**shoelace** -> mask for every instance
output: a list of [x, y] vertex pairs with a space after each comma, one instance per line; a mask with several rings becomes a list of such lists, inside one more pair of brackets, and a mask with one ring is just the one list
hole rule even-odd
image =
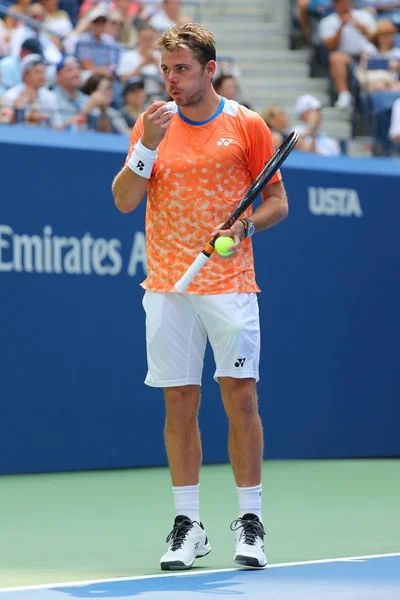
[[231, 523], [230, 527], [231, 531], [236, 531], [242, 528], [242, 533], [241, 531], [240, 537], [244, 537], [245, 544], [254, 546], [256, 542], [256, 538], [260, 537], [262, 540], [265, 533], [263, 526], [259, 521], [255, 520], [245, 519], [239, 518]]
[[180, 549], [188, 533], [193, 527], [193, 523], [189, 519], [185, 519], [175, 524], [173, 528], [166, 539], [167, 544], [172, 540], [171, 549], [173, 551]]

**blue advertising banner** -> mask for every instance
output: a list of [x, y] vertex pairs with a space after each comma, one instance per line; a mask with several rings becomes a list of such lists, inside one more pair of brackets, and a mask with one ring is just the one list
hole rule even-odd
[[[167, 464], [163, 444], [163, 392], [145, 386], [146, 363], [142, 281], [147, 273], [144, 228], [144, 202], [133, 214], [121, 215], [113, 205], [111, 181], [123, 164], [128, 140], [109, 135], [39, 132], [4, 126], [0, 132], [0, 159], [2, 178], [0, 221], [0, 473], [19, 473], [161, 465]], [[389, 160], [325, 159], [297, 154], [291, 156], [282, 172], [290, 201], [290, 217], [282, 224], [254, 238], [262, 329], [261, 381], [259, 385], [260, 411], [265, 425], [265, 458], [314, 458], [400, 455], [399, 418], [400, 377], [398, 367], [400, 323], [398, 312], [400, 297], [398, 227], [400, 216], [398, 167]], [[201, 419], [205, 463], [227, 461], [227, 424], [215, 381], [212, 355], [208, 351], [203, 380]]]

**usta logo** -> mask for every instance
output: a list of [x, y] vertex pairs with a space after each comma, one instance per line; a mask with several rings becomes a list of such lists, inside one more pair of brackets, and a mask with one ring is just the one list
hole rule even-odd
[[313, 215], [320, 216], [362, 217], [363, 213], [361, 207], [360, 200], [357, 191], [353, 189], [335, 188], [308, 187], [308, 198], [309, 210]]

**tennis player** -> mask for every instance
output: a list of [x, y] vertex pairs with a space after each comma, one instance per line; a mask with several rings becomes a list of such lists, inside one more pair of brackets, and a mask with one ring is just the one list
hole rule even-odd
[[206, 242], [215, 234], [274, 151], [271, 133], [259, 115], [233, 101], [220, 97], [214, 90], [212, 82], [216, 69], [216, 50], [212, 34], [200, 24], [191, 23], [170, 28], [159, 40], [165, 86], [173, 102], [156, 101], [143, 113], [134, 126], [126, 164], [116, 176], [112, 187], [116, 205], [122, 213], [129, 213], [137, 207], [147, 192], [146, 232], [149, 274], [143, 284], [148, 366], [146, 385], [164, 388], [166, 412], [165, 441], [172, 480], [176, 519], [167, 540], [168, 548], [161, 560], [161, 568], [167, 570], [191, 568], [195, 559], [209, 554], [211, 548], [199, 515], [199, 474], [202, 456], [198, 417], [203, 360], [208, 337], [213, 350], [216, 366], [214, 377], [219, 384], [224, 406], [229, 422], [229, 452], [238, 492], [239, 515], [230, 528], [236, 532], [234, 562], [254, 567], [265, 567], [264, 532], [261, 510], [261, 472], [263, 452], [263, 432], [258, 410], [256, 387], [259, 375], [260, 330], [251, 236], [277, 224], [288, 215], [287, 200], [279, 171], [263, 193], [263, 202], [252, 215], [248, 214], [222, 234], [233, 237], [233, 255], [226, 260], [215, 253], [182, 295], [173, 290], [173, 286], [190, 265]]

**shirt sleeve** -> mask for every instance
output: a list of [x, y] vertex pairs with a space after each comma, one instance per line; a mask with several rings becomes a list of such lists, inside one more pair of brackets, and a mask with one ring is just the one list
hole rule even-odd
[[125, 163], [126, 164], [132, 155], [136, 144], [141, 138], [143, 134], [144, 130], [143, 121], [143, 113], [137, 120], [134, 126], [131, 134], [129, 148]]
[[330, 38], [334, 36], [337, 32], [340, 25], [336, 26], [332, 19], [331, 20], [330, 16], [322, 19], [320, 22], [318, 30], [318, 36], [320, 40], [325, 40]]
[[[251, 121], [251, 127], [248, 128], [249, 138], [248, 167], [253, 180], [256, 178], [266, 163], [273, 155], [275, 151], [272, 135], [270, 130], [259, 114], [253, 113]], [[269, 183], [274, 183], [279, 182], [282, 178], [279, 169]]]

